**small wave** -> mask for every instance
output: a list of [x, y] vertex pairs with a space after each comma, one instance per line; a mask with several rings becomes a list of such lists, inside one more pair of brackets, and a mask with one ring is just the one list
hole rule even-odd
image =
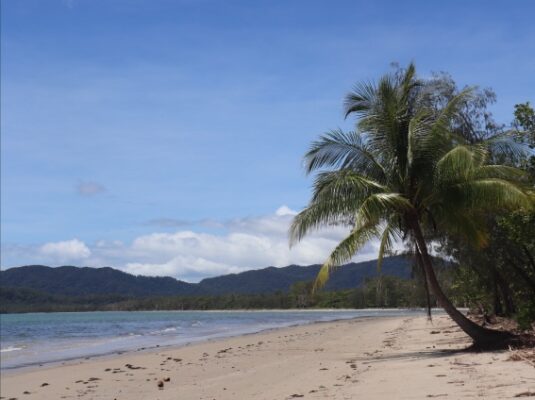
[[167, 328], [160, 330], [150, 332], [151, 335], [159, 335], [171, 332], [174, 332], [178, 329], [174, 327], [169, 327], [171, 328]]
[[23, 347], [19, 347], [9, 346], [10, 347], [0, 349], [0, 353], [16, 351], [23, 350]]

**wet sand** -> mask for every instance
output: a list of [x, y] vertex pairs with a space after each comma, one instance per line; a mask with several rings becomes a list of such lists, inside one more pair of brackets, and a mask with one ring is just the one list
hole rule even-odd
[[394, 317], [361, 319], [306, 325], [180, 347], [127, 353], [110, 357], [76, 361], [54, 366], [2, 371], [0, 393], [3, 399], [33, 400], [38, 399], [162, 399], [295, 399], [414, 399], [437, 398], [461, 399], [470, 398], [500, 399], [535, 396], [535, 368], [525, 361], [508, 361], [511, 352], [469, 353], [459, 351], [470, 343], [446, 316], [438, 316], [431, 323], [424, 317]]

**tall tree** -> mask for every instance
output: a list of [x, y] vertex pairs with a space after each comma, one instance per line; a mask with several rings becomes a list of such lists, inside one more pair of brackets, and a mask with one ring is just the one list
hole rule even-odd
[[[441, 252], [457, 261], [458, 272], [454, 286], [459, 289], [455, 297], [462, 296], [470, 305], [476, 305], [492, 313], [515, 318], [521, 328], [528, 329], [535, 320], [535, 210], [520, 210], [513, 212], [506, 210], [495, 213], [490, 213], [486, 216], [489, 238], [485, 251], [481, 251], [468, 243], [453, 236], [445, 236], [441, 238]], [[535, 123], [535, 112], [528, 102], [515, 105], [514, 114], [515, 118], [509, 131], [516, 141], [532, 148], [519, 158], [506, 153], [492, 155], [509, 164], [525, 170], [530, 177], [532, 188], [535, 183]], [[470, 125], [482, 125], [473, 120], [478, 118], [477, 114], [468, 119]]]
[[366, 82], [358, 84], [346, 98], [346, 116], [356, 115], [358, 119], [355, 132], [331, 131], [313, 143], [305, 158], [307, 173], [317, 172], [310, 204], [295, 217], [290, 230], [290, 240], [293, 245], [311, 231], [326, 225], [339, 224], [351, 226], [350, 233], [333, 251], [320, 270], [314, 288], [320, 288], [327, 280], [333, 268], [349, 260], [370, 238], [379, 237], [380, 243], [378, 266], [396, 239], [403, 239], [416, 245], [430, 289], [439, 303], [456, 323], [473, 339], [476, 347], [491, 347], [510, 338], [510, 334], [484, 328], [465, 317], [452, 303], [444, 293], [437, 280], [428, 248], [429, 232], [441, 232], [458, 235], [482, 246], [487, 239], [481, 212], [496, 209], [515, 209], [532, 206], [533, 201], [525, 185], [523, 172], [513, 167], [490, 163], [490, 155], [500, 150], [517, 151], [517, 147], [504, 135], [470, 141], [455, 131], [463, 108], [473, 93], [473, 89], [466, 89], [439, 104], [433, 100], [431, 83], [417, 79], [414, 65], [410, 64], [405, 70], [383, 76], [377, 83]]

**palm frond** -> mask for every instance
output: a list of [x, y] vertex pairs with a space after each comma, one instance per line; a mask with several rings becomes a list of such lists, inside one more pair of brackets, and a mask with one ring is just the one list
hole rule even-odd
[[461, 211], [450, 203], [441, 205], [446, 207], [435, 208], [435, 212], [434, 216], [438, 222], [442, 232], [447, 233], [456, 237], [460, 237], [478, 248], [483, 248], [488, 244], [489, 236], [484, 217], [484, 214], [465, 209]]
[[430, 126], [431, 114], [428, 110], [421, 110], [413, 116], [411, 119], [408, 126], [408, 140], [407, 155], [408, 165], [411, 166], [414, 164], [414, 160], [422, 153], [421, 147], [430, 131], [429, 126]]
[[413, 90], [416, 86], [420, 85], [420, 82], [416, 80], [416, 69], [415, 65], [412, 61], [405, 70], [402, 78], [400, 82], [400, 99], [402, 104], [410, 104], [410, 98], [413, 92]]
[[320, 173], [315, 178], [312, 202], [329, 201], [339, 202], [342, 201], [359, 202], [371, 194], [385, 190], [386, 187], [369, 178], [348, 169], [336, 171], [331, 171]]
[[482, 145], [489, 149], [492, 154], [497, 155], [504, 155], [509, 158], [512, 162], [516, 162], [524, 157], [535, 156], [535, 149], [530, 148], [527, 144], [517, 141], [516, 136], [514, 132], [503, 132], [481, 142]]
[[533, 208], [533, 202], [526, 190], [506, 179], [494, 178], [486, 178], [484, 179], [476, 179], [456, 185], [454, 188], [460, 198], [459, 199], [467, 209], [492, 210], [502, 210], [506, 209], [513, 210], [521, 208]]
[[486, 154], [482, 152], [478, 152], [468, 146], [462, 145], [458, 145], [445, 154], [436, 164], [435, 171], [435, 180], [438, 185], [448, 185], [457, 182], [468, 180], [473, 174], [476, 168], [481, 167], [485, 159]]
[[474, 179], [495, 178], [504, 179], [511, 182], [520, 182], [524, 181], [527, 177], [527, 173], [520, 169], [513, 167], [505, 165], [484, 165], [477, 168], [474, 172]]
[[[469, 99], [473, 97], [475, 89], [474, 87], [467, 87], [448, 101], [446, 105], [440, 112], [433, 125], [435, 130], [443, 133], [447, 131], [448, 135], [453, 134], [451, 128], [451, 124], [453, 120], [460, 112], [462, 107]], [[458, 136], [455, 137], [462, 140], [462, 143], [466, 141]]]
[[311, 204], [295, 216], [289, 230], [289, 242], [291, 247], [301, 240], [308, 234], [324, 226], [333, 226], [343, 224], [348, 224], [348, 221], [353, 220], [354, 211], [353, 214], [350, 209], [345, 212], [340, 211], [341, 206], [335, 209], [331, 208], [331, 203], [323, 203], [320, 202]]
[[340, 130], [334, 130], [322, 136], [319, 140], [312, 143], [310, 150], [305, 154], [305, 169], [308, 174], [323, 167], [344, 169], [349, 168], [383, 182], [385, 178], [385, 171], [375, 156], [371, 153], [361, 135], [355, 132], [350, 132], [346, 133]]
[[376, 101], [376, 88], [374, 82], [369, 81], [356, 84], [352, 92], [351, 92], [346, 96], [344, 104], [346, 119], [351, 114], [355, 113], [358, 117], [365, 116], [373, 107]]
[[412, 206], [409, 200], [400, 193], [376, 193], [367, 197], [357, 211], [356, 216], [356, 221], [365, 221], [369, 223], [373, 222], [377, 224], [382, 220], [387, 219], [394, 214], [411, 210]]
[[395, 224], [391, 222], [388, 222], [381, 235], [380, 245], [379, 248], [377, 262], [377, 268], [378, 272], [381, 272], [384, 256], [386, 253], [392, 249], [393, 241], [393, 236], [395, 235], [396, 229]]
[[314, 292], [315, 291], [323, 287], [329, 278], [333, 269], [342, 264], [349, 261], [362, 246], [372, 238], [378, 234], [375, 226], [371, 224], [366, 224], [353, 229], [347, 237], [338, 244], [324, 264], [322, 266], [316, 277], [313, 288]]
[[324, 225], [335, 225], [353, 223], [363, 203], [373, 194], [384, 190], [383, 186], [350, 170], [324, 172], [318, 175], [315, 182], [313, 196], [309, 205], [294, 218], [289, 233], [291, 246], [300, 240], [308, 233], [319, 228]]

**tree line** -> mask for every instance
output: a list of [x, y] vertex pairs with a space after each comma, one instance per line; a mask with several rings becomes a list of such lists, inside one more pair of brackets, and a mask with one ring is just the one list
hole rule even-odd
[[[0, 287], [0, 313], [35, 312], [100, 311], [139, 311], [162, 310], [230, 310], [253, 309], [298, 309], [331, 308], [422, 308], [427, 306], [426, 294], [421, 283], [421, 278], [414, 267], [414, 277], [407, 279], [386, 275], [366, 279], [362, 285], [353, 289], [330, 291], [323, 290], [312, 292], [313, 281], [297, 282], [287, 292], [279, 291], [273, 293], [253, 294], [235, 294], [191, 296], [161, 296], [135, 297], [115, 295], [63, 296], [53, 295], [28, 289]], [[445, 288], [450, 288], [455, 267], [449, 265], [440, 268], [439, 277]]]

